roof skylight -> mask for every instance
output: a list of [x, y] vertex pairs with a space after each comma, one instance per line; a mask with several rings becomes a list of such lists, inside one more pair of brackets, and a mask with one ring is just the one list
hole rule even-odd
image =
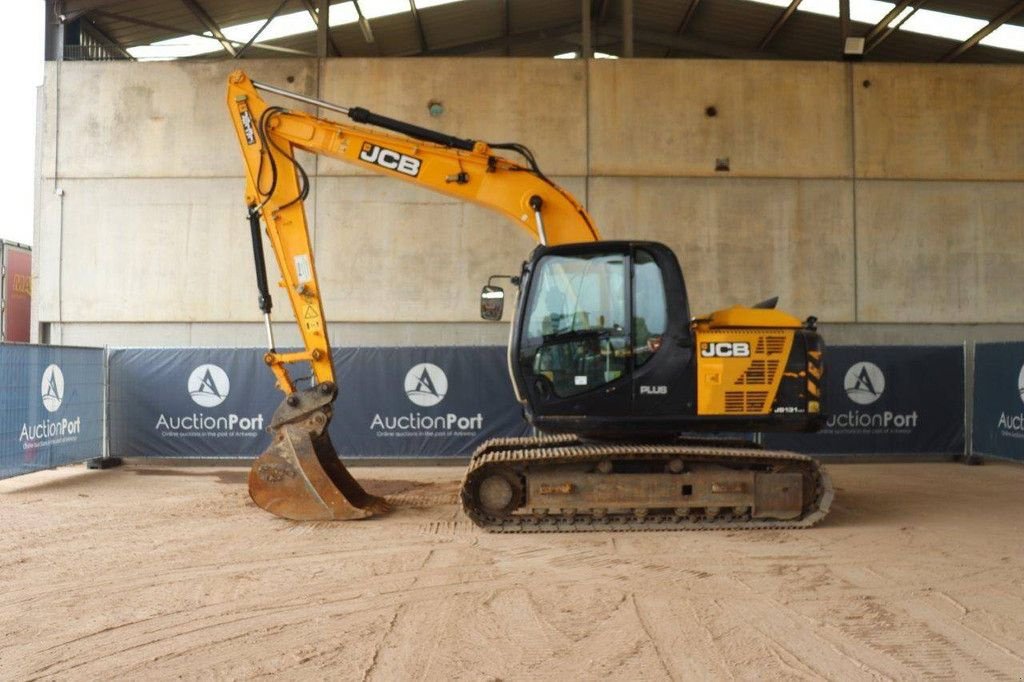
[[[900, 30], [963, 42], [987, 25], [989, 21], [947, 13], [922, 9], [915, 12], [908, 6], [887, 26], [898, 26]], [[895, 8], [895, 3], [878, 0], [850, 0], [850, 14], [853, 21], [869, 24], [876, 24]], [[1004, 24], [980, 41], [982, 45], [1024, 52], [1024, 27]], [[839, 14], [839, 0], [803, 0], [796, 11], [838, 18]], [[747, 0], [752, 2], [780, 7], [789, 7], [789, 0]]]
[[[986, 25], [988, 21], [948, 13], [922, 9], [915, 12], [907, 8], [889, 24], [905, 31], [963, 42]], [[140, 60], [175, 59], [219, 52], [224, 49], [209, 31], [202, 36], [187, 35], [127, 49], [132, 56]], [[256, 44], [316, 31], [313, 19], [305, 10], [276, 16], [259, 36]], [[876, 25], [895, 7], [894, 3], [881, 0], [850, 0], [851, 21]], [[1024, 26], [1004, 24], [979, 42], [985, 46], [1024, 52]], [[410, 12], [409, 0], [360, 0], [360, 9], [367, 20]], [[359, 17], [352, 0], [344, 0], [331, 5], [330, 26], [334, 27], [356, 23]], [[231, 40], [245, 45], [267, 21], [262, 19], [222, 28], [224, 35]], [[839, 0], [803, 0], [796, 11], [831, 17], [839, 16]], [[416, 0], [417, 9], [423, 9], [467, 0]], [[751, 2], [784, 8], [789, 6], [791, 0], [747, 0]], [[559, 54], [556, 58], [575, 58], [576, 52]], [[603, 53], [595, 53], [596, 58], [615, 58]]]

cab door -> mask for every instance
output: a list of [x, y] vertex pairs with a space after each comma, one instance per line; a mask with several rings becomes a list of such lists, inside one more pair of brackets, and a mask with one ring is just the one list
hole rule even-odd
[[689, 308], [681, 271], [674, 255], [665, 245], [654, 243], [638, 243], [632, 251], [632, 293], [630, 306], [633, 344], [631, 373], [633, 386], [631, 412], [641, 429], [645, 422], [652, 428], [661, 423], [677, 422], [695, 414], [695, 380], [696, 370], [689, 321]]
[[530, 278], [515, 357], [518, 372], [534, 415], [541, 417], [623, 417], [629, 414], [632, 390], [629, 376], [632, 348], [630, 250], [628, 244], [597, 243], [570, 247], [555, 247], [540, 254], [531, 267]]

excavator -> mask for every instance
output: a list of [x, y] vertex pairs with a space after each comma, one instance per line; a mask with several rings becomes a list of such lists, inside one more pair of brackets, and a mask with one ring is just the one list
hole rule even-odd
[[[481, 292], [481, 317], [492, 321], [502, 318], [505, 296], [494, 280], [506, 277], [518, 291], [507, 362], [516, 396], [537, 436], [488, 440], [471, 457], [459, 494], [465, 514], [478, 526], [493, 532], [770, 528], [807, 528], [826, 516], [834, 493], [830, 479], [814, 458], [795, 453], [765, 450], [746, 439], [722, 437], [723, 433], [818, 430], [824, 419], [824, 346], [813, 317], [802, 320], [775, 308], [776, 299], [691, 317], [680, 262], [666, 245], [648, 241], [603, 241], [586, 210], [573, 196], [542, 173], [531, 150], [520, 144], [463, 139], [356, 107], [345, 107], [256, 81], [236, 70], [228, 78], [227, 102], [246, 168], [246, 197], [258, 292], [269, 346], [264, 358], [285, 397], [270, 421], [271, 445], [254, 460], [248, 479], [250, 495], [258, 506], [280, 517], [301, 521], [361, 519], [388, 512], [387, 501], [364, 490], [342, 463], [327, 433], [338, 388], [304, 207], [310, 183], [295, 150], [320, 154], [499, 212], [539, 243], [516, 276], [494, 275]], [[305, 347], [293, 353], [276, 350], [271, 323], [272, 300], [266, 272], [261, 219]], [[346, 116], [352, 123], [335, 121], [265, 102], [264, 92]], [[286, 368], [292, 363], [309, 363], [313, 386], [298, 387]]]

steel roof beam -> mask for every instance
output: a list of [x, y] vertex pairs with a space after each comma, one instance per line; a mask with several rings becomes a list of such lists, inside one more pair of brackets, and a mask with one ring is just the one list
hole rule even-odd
[[237, 52], [234, 56], [235, 59], [241, 58], [248, 49], [277, 16], [287, 4], [289, 0], [283, 0], [274, 11], [256, 32]]
[[[865, 56], [877, 47], [889, 37], [904, 23], [918, 11], [929, 0], [907, 0], [907, 2], [902, 2], [888, 14], [893, 14], [897, 8], [901, 11], [895, 14], [891, 20], [887, 14], [879, 23], [875, 28], [870, 31], [865, 41], [865, 45], [863, 55]], [[909, 7], [910, 11], [906, 13], [898, 23], [893, 23], [893, 19]], [[881, 34], [876, 34], [875, 30], [881, 27]], [[877, 37], [870, 39], [873, 34]]]
[[512, 34], [505, 36], [467, 43], [444, 48], [430, 50], [427, 54], [434, 56], [455, 56], [478, 53], [499, 48], [507, 48], [511, 42], [529, 42], [547, 39], [559, 39], [572, 34], [579, 35], [580, 24], [576, 21], [551, 27]]
[[[115, 20], [156, 29], [169, 33], [176, 37], [185, 35], [203, 38], [210, 38], [210, 36], [199, 33], [184, 30], [163, 24], [103, 10], [92, 10], [91, 14], [107, 17]], [[259, 44], [254, 47], [265, 50], [305, 56], [313, 56], [308, 53], [300, 50], [267, 44]], [[240, 41], [229, 40], [234, 46], [242, 46]]]
[[183, 5], [209, 30], [213, 37], [219, 41], [224, 49], [230, 56], [234, 57], [237, 51], [231, 43], [224, 35], [218, 25], [199, 3], [198, 0], [180, 0]]
[[634, 39], [635, 35], [634, 24], [634, 9], [633, 0], [622, 0], [622, 57], [626, 58], [630, 58], [634, 57]]
[[[156, 29], [166, 32], [174, 36], [186, 35], [205, 38], [211, 38], [203, 34], [190, 31], [185, 31], [180, 28], [139, 18], [99, 9], [94, 9], [89, 14], [106, 17], [115, 20]], [[240, 44], [235, 41], [231, 41], [236, 44]]]
[[998, 28], [1024, 10], [1024, 0], [1020, 0], [1009, 7], [1001, 14], [995, 18], [993, 20], [951, 51], [942, 57], [940, 61], [947, 62], [957, 59], [961, 55], [975, 46], [983, 39], [989, 35]]
[[[328, 8], [327, 12], [329, 13], [329, 1], [319, 0], [302, 0], [302, 4], [306, 7], [307, 11], [317, 28], [318, 36], [320, 31], [320, 15], [318, 9], [318, 4]], [[341, 56], [342, 53], [334, 39], [329, 24], [326, 26], [327, 46], [334, 53], [330, 56]]]
[[779, 16], [758, 46], [758, 50], [764, 50], [775, 36], [789, 20], [796, 11], [803, 0], [792, 0], [790, 4]]
[[[307, 2], [307, 13], [313, 21], [315, 27], [316, 39], [316, 52], [318, 59], [323, 59], [328, 56], [329, 44], [329, 0], [317, 0], [317, 5], [315, 12], [311, 2]], [[321, 21], [320, 16], [324, 16], [327, 20]]]
[[902, 13], [914, 0], [901, 0], [865, 35], [865, 42], [869, 43], [884, 31], [888, 25]]
[[91, 33], [97, 40], [105, 45], [108, 49], [112, 50], [126, 59], [135, 61], [135, 59], [123, 46], [112, 38], [104, 31], [87, 17], [82, 19], [82, 23], [85, 25], [87, 32]]
[[682, 19], [676, 30], [676, 35], [681, 35], [685, 33], [689, 26], [701, 0], [691, 0]]
[[[691, 0], [675, 32], [678, 35], [684, 35], [689, 26], [700, 2], [700, 0]], [[664, 56], [664, 58], [670, 57], [673, 51], [672, 49], [666, 49]]]
[[846, 41], [849, 36], [850, 28], [850, 0], [839, 0], [840, 39], [841, 54], [845, 55], [845, 51]]
[[428, 51], [428, 44], [419, 11], [414, 0], [409, 0], [410, 10], [415, 21], [420, 45], [420, 51], [424, 53]]
[[[369, 20], [364, 16], [358, 0], [350, 0], [356, 10], [358, 19], [357, 23], [363, 35], [365, 41], [369, 44], [375, 44], [375, 40]], [[379, 45], [378, 48], [379, 53]]]
[[593, 27], [592, 16], [592, 5], [591, 0], [581, 0], [581, 25], [582, 37], [580, 57], [585, 60], [593, 58], [593, 50], [592, 31]]

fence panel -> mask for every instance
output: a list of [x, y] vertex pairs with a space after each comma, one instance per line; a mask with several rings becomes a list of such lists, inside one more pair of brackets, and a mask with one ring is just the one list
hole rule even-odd
[[[529, 433], [508, 379], [503, 347], [469, 348], [418, 347], [341, 349], [334, 352], [341, 389], [330, 431], [339, 453], [346, 457], [430, 457], [466, 455], [487, 438]], [[111, 454], [119, 456], [208, 457], [250, 457], [267, 447], [266, 425], [281, 399], [258, 349], [117, 349], [110, 353], [110, 420]], [[964, 355], [962, 347], [842, 346], [828, 348], [827, 382], [829, 419], [820, 434], [764, 434], [765, 445], [819, 454], [961, 454], [964, 447]]]
[[764, 434], [763, 441], [767, 447], [793, 450], [814, 454], [963, 454], [965, 445], [964, 422], [965, 397], [964, 374], [964, 349], [959, 346], [831, 346], [826, 350], [826, 400], [827, 422], [820, 432], [812, 434]]
[[281, 400], [281, 394], [275, 389], [273, 377], [263, 362], [264, 351], [257, 349], [172, 349], [149, 348], [145, 349], [111, 349], [109, 360], [110, 386], [110, 450], [112, 455], [122, 457], [251, 457], [263, 450], [270, 441], [266, 430], [273, 412]]
[[506, 351], [503, 347], [410, 347], [348, 349], [337, 356], [341, 390], [331, 428], [332, 441], [345, 456], [377, 456], [432, 457], [467, 455], [489, 438], [527, 435], [531, 431], [515, 398], [507, 368]]
[[975, 348], [972, 449], [974, 453], [1019, 460], [1024, 460], [1024, 342], [1011, 343], [978, 343]]
[[103, 455], [104, 412], [105, 350], [99, 349], [49, 346], [0, 344], [0, 478], [7, 478]]
[[[334, 351], [341, 389], [329, 432], [339, 453], [346, 457], [430, 457], [467, 455], [488, 437], [524, 435], [530, 430], [523, 420], [507, 374], [503, 347], [339, 349]], [[189, 349], [114, 349], [110, 355], [110, 421], [111, 453], [116, 456], [202, 457], [253, 457], [270, 443], [266, 428], [283, 396], [277, 390], [259, 349]]]

